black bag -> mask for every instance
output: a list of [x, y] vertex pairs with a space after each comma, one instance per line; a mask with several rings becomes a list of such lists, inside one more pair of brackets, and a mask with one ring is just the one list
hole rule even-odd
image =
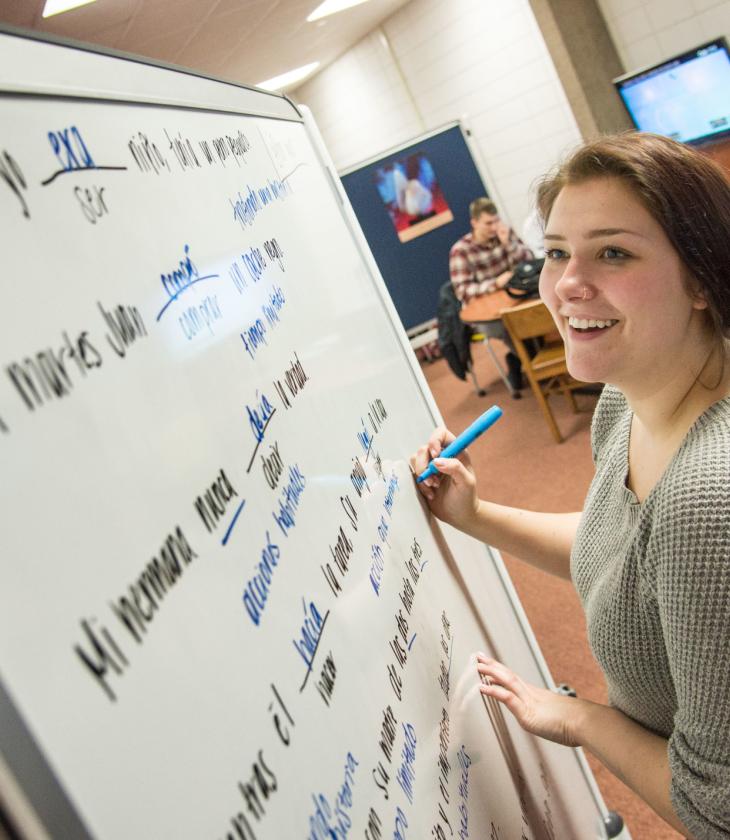
[[522, 261], [516, 266], [512, 275], [505, 286], [508, 296], [518, 299], [525, 299], [539, 295], [539, 281], [540, 273], [544, 264], [544, 258]]

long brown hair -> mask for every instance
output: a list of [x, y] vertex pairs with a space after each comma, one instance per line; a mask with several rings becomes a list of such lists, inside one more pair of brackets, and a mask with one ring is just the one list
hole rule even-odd
[[663, 229], [685, 266], [690, 278], [690, 293], [700, 294], [706, 302], [712, 326], [718, 337], [730, 338], [730, 183], [722, 169], [707, 156], [683, 144], [655, 134], [631, 132], [601, 138], [583, 145], [540, 182], [537, 193], [537, 208], [545, 222], [557, 197], [564, 186], [599, 177], [620, 178], [634, 193]]

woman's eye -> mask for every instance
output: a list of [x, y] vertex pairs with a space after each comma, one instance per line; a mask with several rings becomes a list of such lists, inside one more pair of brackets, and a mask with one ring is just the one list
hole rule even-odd
[[552, 249], [547, 249], [545, 252], [545, 256], [547, 259], [552, 261], [566, 258], [568, 256], [564, 250], [554, 248]]
[[626, 259], [629, 255], [624, 251], [620, 249], [613, 247], [606, 247], [602, 252], [602, 256], [610, 260], [619, 260]]

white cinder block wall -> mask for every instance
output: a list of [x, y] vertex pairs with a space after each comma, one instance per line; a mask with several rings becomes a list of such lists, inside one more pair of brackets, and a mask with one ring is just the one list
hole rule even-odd
[[341, 170], [449, 122], [467, 116], [488, 185], [503, 214], [519, 232], [529, 211], [532, 184], [568, 149], [580, 141], [580, 133], [527, 0], [412, 0], [371, 34], [294, 93], [293, 98], [311, 108], [335, 164]]
[[721, 36], [730, 37], [730, 0], [597, 0], [627, 72], [658, 63], [676, 54], [693, 48], [705, 42]]

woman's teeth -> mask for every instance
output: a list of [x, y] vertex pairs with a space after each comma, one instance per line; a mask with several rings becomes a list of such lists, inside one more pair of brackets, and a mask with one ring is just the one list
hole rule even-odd
[[569, 325], [575, 329], [579, 329], [604, 328], [613, 326], [618, 320], [607, 320], [581, 319], [570, 317], [568, 320]]

